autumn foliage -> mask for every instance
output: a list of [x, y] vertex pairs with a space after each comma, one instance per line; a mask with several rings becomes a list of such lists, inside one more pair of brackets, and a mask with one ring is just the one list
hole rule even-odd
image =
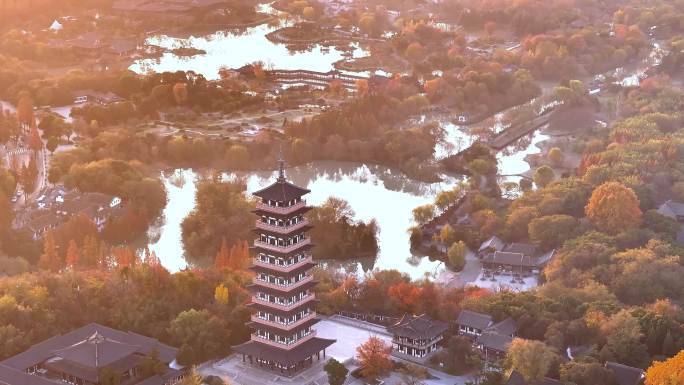
[[600, 230], [610, 234], [616, 234], [640, 226], [642, 219], [642, 212], [640, 208], [639, 200], [633, 190], [617, 182], [606, 182], [594, 190], [586, 208], [586, 214], [591, 223]]
[[681, 351], [675, 356], [665, 361], [657, 361], [646, 371], [646, 385], [684, 385], [684, 350]]
[[357, 357], [361, 366], [361, 375], [367, 379], [376, 379], [385, 375], [391, 370], [392, 366], [391, 360], [389, 358], [391, 351], [391, 347], [378, 337], [373, 336], [357, 348]]
[[229, 248], [226, 238], [222, 238], [221, 246], [215, 258], [215, 267], [220, 269], [225, 268], [236, 271], [243, 270], [249, 266], [250, 262], [250, 254], [248, 242], [239, 240]]

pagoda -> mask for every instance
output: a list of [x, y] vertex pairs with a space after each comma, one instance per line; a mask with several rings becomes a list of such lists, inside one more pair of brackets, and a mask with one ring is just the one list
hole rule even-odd
[[254, 193], [260, 199], [254, 212], [258, 217], [255, 230], [258, 237], [253, 243], [253, 265], [249, 268], [256, 273], [252, 284], [248, 286], [252, 294], [250, 306], [254, 312], [248, 325], [254, 330], [249, 341], [233, 348], [241, 354], [243, 361], [288, 375], [296, 373], [312, 365], [315, 357], [319, 360], [325, 357], [325, 349], [333, 344], [335, 340], [319, 338], [312, 326], [319, 321], [315, 309], [317, 302], [313, 290], [316, 283], [309, 271], [315, 266], [310, 252], [312, 245], [307, 234], [311, 227], [304, 214], [310, 209], [302, 197], [310, 191], [288, 182], [284, 172], [284, 160], [279, 160], [279, 178], [271, 185]]

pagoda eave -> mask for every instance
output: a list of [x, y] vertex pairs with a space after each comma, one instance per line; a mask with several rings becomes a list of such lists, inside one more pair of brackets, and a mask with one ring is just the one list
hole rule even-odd
[[244, 306], [260, 311], [268, 312], [268, 313], [286, 316], [292, 314], [292, 312], [297, 312], [307, 308], [312, 309], [321, 301], [315, 298], [302, 302], [302, 303], [287, 310], [283, 310], [263, 304], [254, 302], [250, 302]]
[[272, 268], [261, 265], [251, 265], [248, 269], [258, 273], [260, 272], [274, 275], [278, 275], [284, 277], [297, 277], [300, 273], [305, 272], [312, 268], [317, 266], [317, 263], [313, 262], [307, 262], [287, 272], [284, 272], [280, 270], [275, 266]]
[[294, 288], [290, 289], [285, 288], [279, 289], [256, 282], [246, 286], [246, 288], [252, 292], [261, 292], [269, 294], [278, 295], [283, 295], [292, 293], [301, 292], [315, 287], [318, 282], [316, 281], [310, 281]]
[[310, 243], [304, 244], [299, 247], [286, 252], [280, 251], [275, 247], [274, 248], [270, 248], [262, 246], [256, 245], [251, 246], [250, 249], [256, 252], [261, 252], [265, 254], [272, 255], [279, 257], [290, 257], [299, 254], [304, 251], [307, 251], [313, 248], [314, 244]]
[[294, 334], [307, 328], [321, 321], [319, 318], [313, 318], [289, 330], [287, 330], [256, 321], [250, 321], [245, 325], [252, 329], [259, 329], [268, 331], [271, 333], [286, 337], [290, 335]]
[[265, 234], [275, 236], [286, 236], [299, 233], [305, 232], [313, 228], [313, 226], [309, 225], [305, 225], [298, 228], [290, 233], [284, 233], [276, 231], [263, 228], [253, 228], [253, 232], [257, 234]]
[[310, 206], [302, 206], [302, 207], [294, 211], [287, 213], [283, 213], [276, 211], [272, 211], [267, 209], [257, 208], [250, 211], [255, 214], [260, 216], [262, 215], [266, 215], [277, 218], [288, 218], [295, 215], [305, 214], [313, 208]]
[[315, 337], [306, 344], [301, 345], [289, 350], [283, 348], [279, 348], [263, 343], [256, 341], [249, 341], [233, 347], [236, 352], [242, 354], [260, 358], [264, 360], [277, 362], [285, 366], [295, 364], [325, 349], [337, 341], [333, 340]]

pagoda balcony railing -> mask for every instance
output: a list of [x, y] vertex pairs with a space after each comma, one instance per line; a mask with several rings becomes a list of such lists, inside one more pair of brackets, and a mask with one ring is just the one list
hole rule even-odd
[[255, 296], [252, 296], [252, 302], [256, 304], [260, 304], [271, 308], [280, 310], [285, 311], [289, 311], [295, 307], [310, 301], [316, 297], [313, 293], [306, 296], [299, 300], [288, 305], [285, 305], [261, 299]]
[[259, 220], [256, 221], [256, 226], [258, 229], [270, 231], [275, 232], [281, 234], [287, 234], [300, 229], [308, 225], [309, 225], [309, 220], [305, 219], [293, 225], [283, 226], [272, 225]]
[[294, 283], [285, 285], [281, 285], [274, 283], [266, 282], [259, 279], [255, 279], [254, 282], [255, 283], [262, 286], [272, 288], [277, 290], [286, 291], [290, 291], [299, 287], [300, 287], [306, 283], [313, 281], [313, 276], [309, 275], [298, 281]]
[[262, 202], [257, 203], [256, 208], [260, 210], [281, 214], [287, 215], [292, 213], [306, 206], [306, 201], [302, 200], [290, 206], [284, 207], [269, 205]]
[[285, 266], [270, 263], [261, 261], [257, 258], [253, 258], [253, 265], [263, 267], [273, 270], [281, 272], [287, 273], [291, 271], [305, 263], [313, 263], [313, 257], [309, 256], [295, 263]]
[[273, 346], [278, 348], [290, 350], [312, 339], [316, 336], [316, 331], [312, 329], [311, 333], [310, 333], [294, 342], [289, 344], [285, 343], [276, 342], [266, 338], [261, 337], [255, 334], [250, 335], [253, 341], [259, 342]]
[[260, 318], [256, 315], [252, 315], [251, 319], [253, 322], [273, 327], [288, 331], [293, 329], [306, 322], [317, 317], [317, 313], [313, 311], [307, 315], [300, 319], [292, 323], [288, 324], [284, 324], [273, 321], [265, 320]]
[[310, 238], [305, 238], [294, 244], [285, 246], [272, 245], [268, 243], [257, 240], [254, 241], [254, 246], [262, 248], [271, 251], [279, 253], [288, 253], [296, 250], [303, 246], [311, 244]]

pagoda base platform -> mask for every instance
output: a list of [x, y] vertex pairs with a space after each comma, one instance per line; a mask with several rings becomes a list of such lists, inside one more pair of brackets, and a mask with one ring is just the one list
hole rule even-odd
[[242, 355], [243, 362], [247, 362], [256, 367], [283, 375], [288, 376], [292, 376], [312, 366], [315, 361], [319, 361], [326, 358], [326, 354], [325, 349], [337, 341], [334, 340], [321, 338], [316, 337], [299, 346], [289, 350], [279, 348], [266, 344], [255, 341], [251, 341], [232, 347], [235, 352]]

